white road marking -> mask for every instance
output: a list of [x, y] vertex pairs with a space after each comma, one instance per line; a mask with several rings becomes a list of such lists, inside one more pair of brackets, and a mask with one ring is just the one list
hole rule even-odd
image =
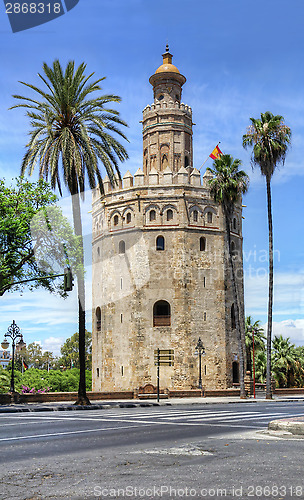
[[91, 429], [83, 430], [71, 431], [67, 431], [55, 433], [37, 434], [33, 435], [23, 436], [14, 437], [0, 438], [0, 441], [9, 441], [14, 440], [29, 439], [33, 439], [47, 437], [51, 437], [64, 435], [77, 434], [85, 433], [98, 432], [103, 432], [111, 430], [128, 429], [134, 427], [138, 427], [138, 425], [132, 425], [128, 426], [124, 426], [108, 428]]
[[[135, 425], [125, 426], [105, 428], [93, 429], [89, 429], [73, 431], [66, 431], [54, 433], [39, 434], [24, 436], [8, 437], [4, 438], [0, 438], [0, 442], [8, 441], [12, 441], [30, 439], [45, 438], [65, 435], [69, 435], [98, 432], [105, 432], [110, 430], [131, 429], [129, 428], [146, 427], [155, 425], [194, 426], [210, 426], [210, 423], [199, 423], [199, 424], [180, 422], [176, 423], [170, 422], [148, 422], [138, 421], [140, 422], [135, 422], [141, 425]], [[261, 429], [261, 426], [245, 425], [237, 425], [230, 425], [229, 427]], [[218, 427], [226, 427], [226, 424], [211, 424]], [[122, 422], [126, 422], [126, 420], [122, 420]], [[133, 423], [135, 421], [129, 421]]]

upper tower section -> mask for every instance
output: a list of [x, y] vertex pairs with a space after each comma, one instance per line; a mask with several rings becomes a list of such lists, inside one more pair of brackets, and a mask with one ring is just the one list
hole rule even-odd
[[167, 44], [165, 53], [163, 55], [163, 63], [150, 78], [149, 81], [153, 87], [154, 103], [143, 110], [143, 170], [146, 177], [152, 169], [160, 173], [169, 168], [175, 175], [181, 167], [189, 168], [192, 170], [193, 161], [192, 142], [192, 111], [190, 107], [181, 102], [182, 87], [187, 80], [172, 63], [172, 55]]
[[165, 53], [162, 55], [163, 59], [163, 63], [150, 78], [149, 81], [153, 87], [154, 97], [154, 101], [156, 104], [165, 102], [169, 104], [174, 102], [181, 103], [182, 86], [186, 82], [186, 78], [180, 73], [177, 67], [172, 64], [172, 55], [169, 51], [169, 48], [167, 44]]

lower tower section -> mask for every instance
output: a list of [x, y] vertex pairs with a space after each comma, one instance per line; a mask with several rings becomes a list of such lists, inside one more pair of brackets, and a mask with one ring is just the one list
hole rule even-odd
[[[237, 381], [238, 349], [237, 332], [235, 328], [233, 296], [230, 287], [230, 274], [225, 253], [226, 238], [224, 220], [221, 208], [211, 198], [208, 186], [208, 174], [204, 176], [202, 186], [199, 171], [193, 170], [190, 176], [188, 170], [181, 168], [175, 175], [169, 168], [164, 173], [152, 172], [147, 176], [139, 169], [133, 177], [127, 172], [119, 189], [111, 190], [106, 178], [105, 183], [105, 195], [101, 198], [98, 190], [94, 193], [93, 202], [93, 391], [122, 391], [135, 390], [149, 383], [156, 385], [156, 368], [154, 364], [154, 349], [174, 349], [175, 365], [161, 367], [161, 388], [175, 390], [198, 388], [199, 361], [195, 354], [195, 349], [199, 336], [203, 342], [206, 354], [202, 358], [202, 384], [205, 389], [218, 389], [230, 387]], [[242, 243], [241, 226], [241, 204], [234, 214], [232, 238], [235, 250], [241, 254]], [[243, 296], [242, 272], [238, 272], [240, 295]], [[243, 265], [239, 262], [240, 271]]]

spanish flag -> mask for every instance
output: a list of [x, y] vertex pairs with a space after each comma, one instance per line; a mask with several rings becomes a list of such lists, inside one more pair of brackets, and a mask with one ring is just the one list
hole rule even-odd
[[218, 158], [222, 155], [223, 155], [223, 154], [218, 145], [217, 145], [209, 156], [211, 158], [214, 160]]

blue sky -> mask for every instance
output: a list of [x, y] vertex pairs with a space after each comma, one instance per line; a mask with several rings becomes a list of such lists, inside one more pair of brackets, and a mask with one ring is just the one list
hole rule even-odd
[[[304, 345], [303, 202], [304, 171], [303, 164], [304, 116], [303, 67], [304, 36], [303, 27], [304, 5], [302, 1], [260, 0], [250, 3], [243, 0], [176, 0], [170, 2], [139, 0], [80, 0], [78, 5], [64, 16], [36, 28], [13, 34], [2, 3], [0, 9], [1, 63], [0, 86], [0, 176], [8, 180], [18, 175], [27, 135], [28, 124], [21, 110], [7, 110], [13, 103], [12, 94], [24, 92], [17, 80], [35, 83], [43, 62], [51, 63], [58, 57], [63, 65], [72, 58], [78, 63], [85, 61], [90, 72], [95, 71], [97, 77], [104, 76], [103, 91], [120, 95], [123, 101], [117, 107], [129, 126], [127, 133], [130, 142], [127, 146], [130, 158], [121, 168], [123, 174], [128, 168], [133, 174], [142, 164], [141, 110], [153, 100], [149, 77], [161, 63], [161, 55], [168, 40], [174, 63], [187, 78], [183, 93], [183, 101], [192, 106], [194, 123], [194, 166], [199, 168], [219, 140], [222, 151], [240, 159], [251, 180], [249, 191], [245, 198], [243, 229], [244, 237], [245, 293], [246, 313], [265, 324], [267, 309], [267, 263], [265, 259], [268, 243], [265, 181], [257, 171], [251, 172], [250, 153], [242, 148], [242, 138], [251, 116], [256, 117], [267, 110], [282, 115], [292, 130], [292, 148], [288, 154], [285, 166], [275, 173], [273, 180], [274, 245], [276, 250], [275, 271], [274, 332], [289, 336], [297, 344]], [[14, 318], [22, 329], [27, 342], [40, 341], [43, 347], [59, 353], [60, 344], [77, 329], [77, 303], [75, 289], [65, 301], [42, 291], [7, 294], [1, 298], [1, 327], [3, 334]], [[91, 233], [90, 208], [91, 195], [88, 191], [84, 208], [86, 235]], [[90, 268], [88, 264], [87, 301], [88, 329], [91, 320], [90, 299]], [[71, 203], [66, 194], [62, 202], [66, 212]]]

